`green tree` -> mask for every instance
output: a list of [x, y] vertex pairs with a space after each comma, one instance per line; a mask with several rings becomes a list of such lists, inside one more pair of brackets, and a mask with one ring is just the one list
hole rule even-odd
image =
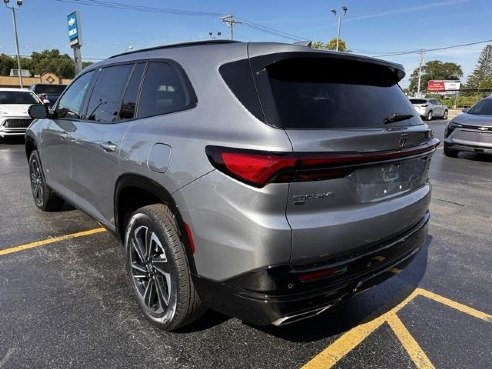
[[480, 87], [482, 82], [486, 79], [492, 77], [492, 45], [486, 45], [482, 51], [477, 63], [475, 70], [470, 75], [467, 80], [466, 87], [472, 89], [483, 88], [485, 87]]
[[13, 58], [9, 56], [4, 54], [0, 54], [0, 75], [4, 76], [8, 76], [10, 74], [10, 70], [13, 69], [17, 69], [16, 62]]
[[[424, 91], [426, 88], [429, 80], [459, 80], [463, 76], [463, 72], [460, 65], [454, 63], [448, 62], [444, 63], [438, 60], [434, 60], [426, 63], [422, 68], [421, 82], [420, 87], [420, 91]], [[417, 91], [419, 68], [416, 68], [412, 73], [410, 77], [410, 81], [409, 90], [413, 95]]]
[[45, 73], [53, 73], [62, 78], [74, 78], [74, 63], [71, 57], [67, 54], [60, 54], [60, 51], [56, 49], [44, 50], [40, 52], [33, 52], [31, 56], [31, 73], [41, 75]]
[[483, 79], [480, 83], [478, 87], [481, 90], [492, 90], [492, 76], [491, 76]]
[[[334, 38], [327, 43], [326, 44], [320, 41], [313, 42], [311, 46], [313, 48], [319, 49], [336, 50], [336, 46], [337, 40], [338, 39]], [[339, 41], [339, 51], [343, 52], [347, 52], [349, 51], [347, 47], [345, 42], [341, 38]]]

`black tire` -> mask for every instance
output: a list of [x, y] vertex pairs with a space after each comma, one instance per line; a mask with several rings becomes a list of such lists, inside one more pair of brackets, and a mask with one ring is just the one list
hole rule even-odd
[[445, 120], [448, 118], [448, 112], [446, 109], [443, 114], [442, 119]]
[[431, 111], [429, 111], [426, 116], [426, 120], [429, 121], [431, 121], [433, 118], [433, 112]]
[[443, 149], [445, 156], [456, 158], [458, 155], [458, 151], [453, 149], [449, 148], [448, 144], [444, 143], [444, 149]]
[[32, 193], [35, 204], [40, 209], [44, 211], [55, 211], [60, 209], [65, 201], [56, 195], [46, 183], [38, 152], [37, 150], [34, 150], [29, 157], [29, 170]]
[[155, 204], [140, 208], [132, 214], [125, 230], [125, 261], [127, 273], [131, 287], [141, 310], [149, 321], [163, 330], [172, 331], [187, 325], [200, 317], [204, 311], [199, 297], [194, 287], [184, 245], [179, 236], [173, 214], [169, 208], [162, 204]]

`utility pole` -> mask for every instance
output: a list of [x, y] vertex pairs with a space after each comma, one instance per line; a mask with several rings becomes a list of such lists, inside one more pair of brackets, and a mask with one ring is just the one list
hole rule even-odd
[[420, 96], [421, 88], [420, 89], [421, 83], [422, 67], [423, 63], [423, 59], [424, 49], [421, 49], [419, 53], [420, 55], [420, 59], [418, 77], [418, 81], [417, 92], [418, 96]]
[[234, 38], [234, 25], [242, 23], [242, 22], [235, 20], [233, 15], [228, 15], [221, 17], [222, 21], [228, 24], [228, 25], [230, 29], [230, 39], [233, 40]]
[[[17, 58], [18, 72], [20, 88], [23, 88], [22, 72], [21, 67], [18, 36], [16, 18], [16, 8], [8, 6], [9, 0], [3, 0], [6, 7], [12, 10], [13, 22], [15, 38], [16, 46]], [[17, 9], [19, 9], [23, 2], [22, 0], [18, 0], [16, 1], [17, 7]]]

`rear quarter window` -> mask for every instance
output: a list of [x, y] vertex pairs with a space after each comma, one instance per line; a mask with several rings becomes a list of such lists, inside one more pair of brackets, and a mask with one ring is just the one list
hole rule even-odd
[[162, 62], [149, 62], [148, 66], [144, 79], [138, 107], [137, 118], [141, 118], [171, 113], [191, 108], [196, 105], [196, 100], [189, 84], [183, 73], [174, 63]]

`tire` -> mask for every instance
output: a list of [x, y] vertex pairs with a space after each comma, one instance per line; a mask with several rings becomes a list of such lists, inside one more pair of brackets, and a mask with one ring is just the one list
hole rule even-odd
[[163, 330], [172, 331], [187, 325], [200, 317], [204, 311], [199, 297], [192, 282], [190, 270], [183, 242], [180, 240], [174, 219], [174, 215], [167, 206], [160, 203], [140, 208], [132, 214], [125, 231], [125, 265], [130, 284], [140, 308], [149, 321]]
[[433, 118], [433, 112], [431, 111], [429, 111], [426, 116], [426, 120], [429, 121], [431, 121]]
[[65, 201], [56, 195], [46, 183], [38, 151], [34, 149], [29, 158], [29, 170], [32, 193], [35, 204], [40, 209], [44, 211], [55, 211], [60, 209]]
[[445, 110], [442, 117], [443, 120], [447, 120], [448, 116], [448, 112], [449, 111]]
[[443, 149], [445, 156], [450, 157], [456, 158], [458, 155], [458, 151], [450, 148], [449, 147], [447, 143], [444, 143], [444, 149]]

